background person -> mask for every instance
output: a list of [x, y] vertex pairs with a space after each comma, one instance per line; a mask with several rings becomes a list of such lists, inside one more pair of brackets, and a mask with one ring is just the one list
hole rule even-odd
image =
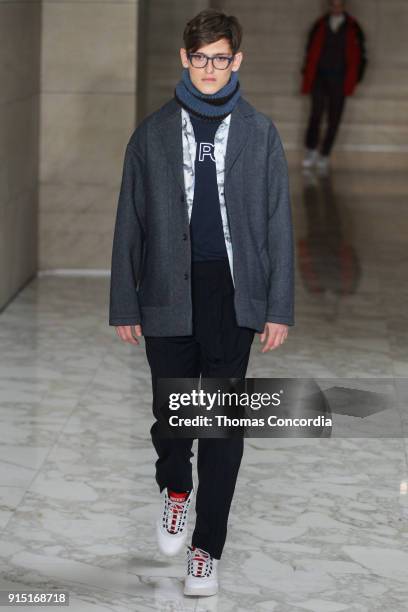
[[[311, 94], [311, 108], [305, 138], [306, 154], [302, 163], [303, 167], [308, 168], [316, 164], [320, 169], [327, 170], [329, 163], [329, 158], [345, 106], [345, 98], [352, 95], [358, 83], [362, 80], [366, 66], [365, 36], [360, 25], [345, 9], [345, 0], [329, 0], [330, 11], [316, 21], [309, 32], [304, 62], [302, 68], [303, 76], [301, 94]], [[325, 112], [327, 112], [327, 131], [318, 150], [320, 125]]]

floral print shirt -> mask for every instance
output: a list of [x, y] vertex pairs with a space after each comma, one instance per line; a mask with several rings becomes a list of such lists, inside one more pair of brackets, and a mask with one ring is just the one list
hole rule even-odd
[[[233, 252], [227, 213], [224, 195], [224, 174], [225, 158], [231, 115], [230, 113], [220, 124], [214, 138], [214, 154], [216, 161], [216, 170], [219, 200], [225, 243], [233, 282], [235, 287], [233, 271]], [[194, 197], [196, 143], [193, 126], [192, 126], [189, 114], [184, 108], [181, 109], [182, 117], [183, 167], [185, 191], [189, 221], [191, 220], [191, 216]]]

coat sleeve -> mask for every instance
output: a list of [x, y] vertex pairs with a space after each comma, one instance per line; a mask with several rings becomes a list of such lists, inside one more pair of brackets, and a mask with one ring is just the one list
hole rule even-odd
[[141, 314], [138, 301], [137, 288], [141, 270], [144, 245], [144, 234], [142, 221], [144, 205], [143, 170], [143, 161], [141, 155], [128, 142], [125, 153], [120, 191], [117, 208], [112, 250], [110, 291], [109, 324], [113, 326], [141, 324]]
[[270, 134], [268, 161], [268, 252], [270, 266], [270, 272], [266, 321], [290, 325], [294, 325], [294, 244], [288, 170], [287, 162], [280, 137], [276, 127], [272, 122]]
[[308, 30], [306, 44], [304, 49], [304, 53], [303, 60], [301, 67], [301, 74], [305, 74], [307, 63], [309, 51], [314, 37], [317, 31], [320, 24], [320, 19], [317, 19]]

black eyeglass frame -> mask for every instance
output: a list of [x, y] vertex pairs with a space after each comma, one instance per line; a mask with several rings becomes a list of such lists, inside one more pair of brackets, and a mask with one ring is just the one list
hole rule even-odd
[[[211, 61], [214, 69], [217, 70], [224, 70], [228, 69], [231, 63], [235, 59], [235, 54], [229, 56], [222, 54], [217, 54], [213, 56], [209, 56], [201, 52], [197, 53], [191, 52], [186, 54], [190, 62], [193, 67], [198, 68], [198, 67], [194, 65], [192, 61], [192, 57], [197, 55], [205, 57], [206, 61], [204, 65], [199, 67], [199, 69], [204, 68], [208, 65], [208, 61], [212, 60]], [[224, 58], [228, 60], [228, 62], [225, 68], [217, 68], [214, 64], [214, 58]]]

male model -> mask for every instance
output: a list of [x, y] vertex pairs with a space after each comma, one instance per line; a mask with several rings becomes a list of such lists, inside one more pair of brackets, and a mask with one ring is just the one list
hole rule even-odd
[[[329, 11], [314, 23], [309, 33], [303, 66], [302, 94], [311, 94], [311, 109], [305, 137], [306, 154], [302, 163], [303, 167], [309, 168], [315, 165], [325, 172], [329, 166], [329, 158], [345, 106], [345, 98], [352, 95], [358, 82], [362, 80], [366, 67], [365, 38], [361, 27], [355, 19], [345, 11], [345, 0], [329, 0]], [[318, 150], [319, 130], [323, 114], [327, 110], [327, 129], [323, 142]]]
[[[184, 47], [179, 49], [183, 70], [172, 99], [143, 120], [134, 132], [127, 145], [113, 243], [109, 322], [123, 341], [138, 344], [143, 333], [147, 357], [151, 370], [154, 414], [158, 419], [157, 378], [245, 377], [254, 333], [259, 332], [263, 353], [281, 346], [294, 322], [293, 238], [286, 159], [277, 129], [268, 117], [257, 110], [241, 96], [238, 72], [243, 56], [239, 50], [243, 31], [237, 19], [213, 9], [203, 11], [187, 23], [184, 32]], [[196, 492], [192, 475], [192, 439], [166, 439], [158, 435], [157, 420], [150, 430], [157, 455], [156, 478], [163, 499], [157, 527], [158, 547], [167, 555], [177, 554], [186, 544], [188, 511], [196, 494], [196, 522], [191, 545], [187, 547], [187, 573], [184, 592], [189, 595], [212, 595], [218, 591], [217, 566], [226, 540], [228, 516], [243, 452], [243, 438], [198, 438], [198, 487]]]

